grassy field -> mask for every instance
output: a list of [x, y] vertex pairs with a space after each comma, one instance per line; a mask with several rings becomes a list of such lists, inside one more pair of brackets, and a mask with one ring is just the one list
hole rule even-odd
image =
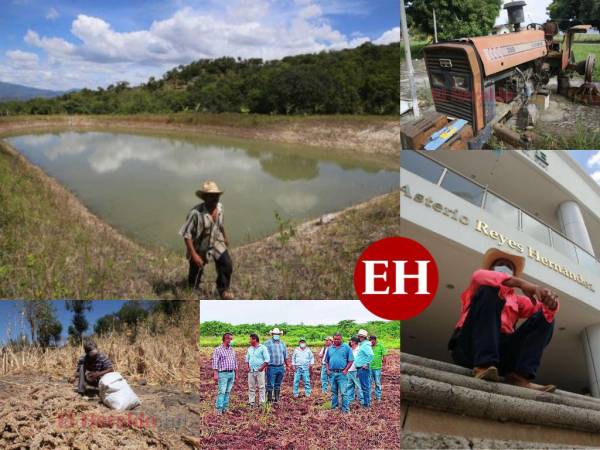
[[573, 45], [573, 49], [576, 61], [578, 62], [586, 59], [589, 54], [595, 54], [597, 62], [595, 68], [593, 76], [593, 80], [596, 82], [600, 81], [600, 36], [598, 36], [598, 39], [596, 39], [594, 44], [577, 44]]
[[[423, 40], [421, 41], [412, 41], [410, 45], [411, 55], [412, 59], [420, 59], [422, 56], [422, 51], [425, 46], [432, 42], [428, 40]], [[404, 46], [402, 42], [400, 44], [401, 47], [400, 60], [403, 61], [405, 60], [405, 55]]]
[[[70, 192], [0, 142], [0, 175], [0, 298], [54, 299], [59, 298], [94, 299], [153, 299], [157, 298], [176, 299], [218, 298], [214, 286], [215, 273], [213, 264], [206, 271], [205, 281], [199, 294], [186, 288], [187, 263], [181, 255], [159, 248], [145, 248], [127, 239], [88, 212]], [[356, 258], [371, 242], [387, 236], [399, 235], [399, 195], [397, 191], [338, 214], [329, 224], [321, 225], [314, 221], [303, 225], [290, 224], [275, 236], [231, 250], [235, 268], [232, 284], [233, 293], [239, 298], [257, 299], [282, 298], [302, 299], [327, 298], [347, 299], [354, 298], [352, 274]]]
[[[280, 402], [261, 409], [248, 407], [246, 372], [242, 369], [234, 383], [230, 398], [230, 410], [225, 417], [216, 414], [214, 405], [216, 389], [212, 376], [210, 349], [200, 349], [200, 402], [199, 407], [201, 424], [200, 429], [200, 447], [208, 449], [245, 449], [249, 450], [268, 449], [304, 449], [308, 450], [333, 449], [398, 449], [400, 428], [400, 353], [396, 350], [391, 351], [382, 373], [382, 401], [373, 403], [370, 410], [365, 413], [355, 401], [350, 406], [350, 414], [344, 414], [331, 410], [330, 394], [320, 392], [320, 367], [313, 369], [311, 374], [312, 392], [311, 397], [305, 397], [302, 389], [299, 398], [292, 397], [292, 374], [288, 372], [283, 378]], [[238, 365], [243, 368], [243, 356], [237, 351]]]

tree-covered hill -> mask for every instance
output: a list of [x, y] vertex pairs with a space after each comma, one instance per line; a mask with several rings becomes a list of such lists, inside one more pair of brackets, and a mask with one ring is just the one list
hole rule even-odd
[[245, 112], [263, 114], [397, 114], [399, 107], [399, 72], [400, 48], [398, 43], [380, 46], [366, 42], [358, 48], [294, 56], [272, 61], [225, 57], [211, 60], [204, 59], [169, 70], [159, 81], [151, 77], [147, 83], [131, 88], [126, 81], [95, 90], [85, 89], [52, 99], [35, 99], [25, 102], [0, 102], [0, 114], [114, 114], [165, 113], [185, 111], [212, 112]]

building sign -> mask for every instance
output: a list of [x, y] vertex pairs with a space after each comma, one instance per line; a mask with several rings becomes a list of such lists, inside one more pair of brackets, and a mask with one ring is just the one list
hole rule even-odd
[[520, 150], [524, 154], [541, 167], [546, 170], [549, 165], [547, 158], [546, 152], [539, 150]]
[[495, 230], [487, 223], [481, 219], [476, 219], [474, 223], [466, 216], [460, 213], [458, 209], [453, 209], [434, 200], [430, 197], [419, 193], [412, 196], [409, 185], [403, 185], [400, 190], [405, 197], [423, 205], [444, 216], [459, 223], [464, 226], [473, 227], [474, 231], [496, 242], [499, 247], [506, 247], [520, 253], [526, 254], [527, 257], [535, 261], [590, 290], [594, 293], [593, 285], [585, 279], [582, 275], [572, 271], [566, 266], [564, 266], [544, 256], [539, 250], [532, 246], [523, 244]]

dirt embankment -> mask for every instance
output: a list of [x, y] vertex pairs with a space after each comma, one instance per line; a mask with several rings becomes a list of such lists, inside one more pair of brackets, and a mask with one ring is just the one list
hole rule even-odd
[[336, 117], [331, 119], [326, 116], [303, 118], [283, 118], [279, 119], [259, 118], [227, 114], [229, 115], [193, 116], [181, 115], [167, 116], [162, 115], [140, 116], [65, 116], [0, 118], [0, 134], [37, 130], [52, 127], [58, 127], [99, 129], [103, 128], [131, 130], [142, 130], [187, 133], [216, 134], [224, 136], [346, 150], [375, 155], [382, 155], [399, 158], [400, 134], [400, 125], [398, 120], [374, 117]]
[[[0, 207], [4, 212], [3, 234], [0, 238], [0, 298], [60, 298], [181, 299], [216, 298], [214, 266], [209, 265], [200, 293], [190, 291], [185, 284], [187, 264], [182, 255], [160, 248], [145, 248], [122, 235], [88, 210], [74, 194], [0, 140]], [[354, 299], [352, 276], [355, 260], [363, 249], [375, 240], [399, 234], [399, 195], [396, 191], [324, 218], [292, 227], [290, 237], [283, 239], [281, 233], [232, 251], [234, 266], [232, 289], [236, 298], [255, 299], [281, 298], [298, 299]], [[98, 119], [64, 117], [37, 121], [26, 119], [14, 121], [0, 120], [0, 133], [47, 128], [54, 125], [69, 123], [78, 128], [86, 124], [98, 128]], [[328, 142], [338, 142], [339, 137], [333, 132]], [[157, 127], [169, 126], [164, 117]], [[130, 125], [137, 128], [139, 123], [132, 121]], [[113, 125], [114, 121], [107, 119], [106, 125]]]

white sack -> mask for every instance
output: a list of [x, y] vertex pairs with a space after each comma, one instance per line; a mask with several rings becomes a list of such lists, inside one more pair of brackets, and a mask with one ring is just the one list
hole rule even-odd
[[100, 397], [103, 403], [110, 408], [121, 411], [132, 409], [142, 404], [137, 396], [122, 376], [116, 372], [110, 372], [101, 377], [99, 384], [99, 389]]

